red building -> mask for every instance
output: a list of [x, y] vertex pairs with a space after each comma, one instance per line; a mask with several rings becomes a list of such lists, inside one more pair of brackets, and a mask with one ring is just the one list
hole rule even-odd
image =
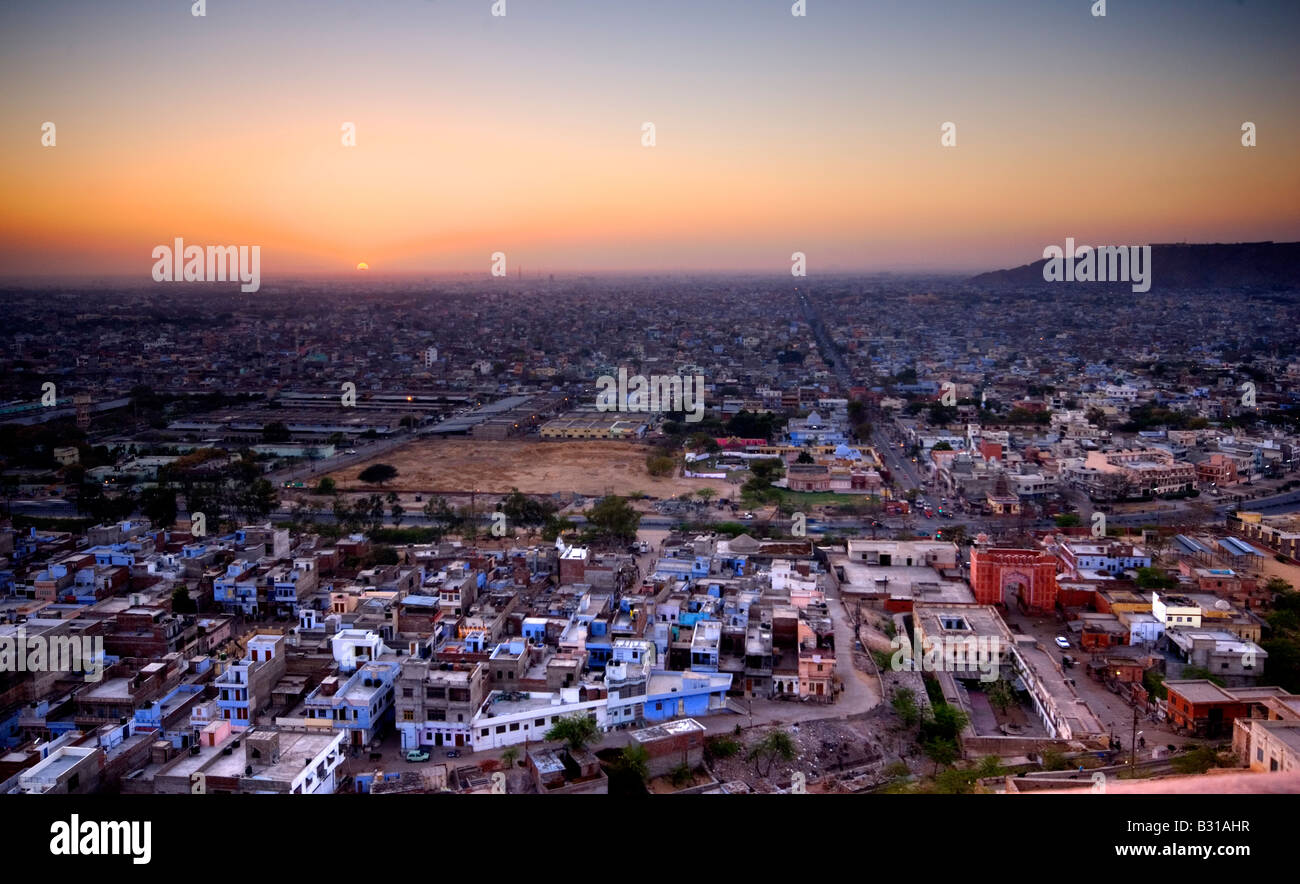
[[1053, 611], [1057, 600], [1056, 559], [1045, 552], [1019, 549], [987, 549], [975, 547], [971, 550], [970, 579], [977, 604], [1010, 606], [1013, 601], [1022, 611], [1043, 613]]
[[1237, 718], [1266, 717], [1265, 701], [1272, 698], [1287, 698], [1291, 696], [1285, 689], [1276, 686], [1231, 688], [1218, 686], [1207, 680], [1175, 680], [1164, 683], [1168, 691], [1167, 716], [1170, 723], [1177, 731], [1186, 731], [1199, 736], [1214, 738], [1231, 735], [1233, 723]]

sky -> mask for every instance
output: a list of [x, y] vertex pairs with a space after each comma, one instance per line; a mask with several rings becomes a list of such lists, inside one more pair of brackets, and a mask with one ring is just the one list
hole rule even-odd
[[[192, 16], [193, 0], [0, 1], [0, 276], [149, 275], [158, 244], [259, 245], [263, 274], [351, 274], [364, 261], [373, 273], [485, 273], [493, 252], [505, 252], [509, 272], [789, 271], [793, 251], [806, 253], [808, 271], [983, 271], [1031, 262], [1052, 244], [1300, 240], [1300, 4], [1292, 0], [1106, 0], [1106, 17], [1093, 17], [1091, 0], [806, 0], [806, 16], [792, 16], [790, 0], [506, 0], [506, 16], [492, 16], [493, 0], [206, 0], [206, 17]], [[1242, 147], [1241, 126], [1255, 123], [1257, 146]], [[945, 122], [956, 125], [956, 146], [940, 145]], [[55, 123], [55, 146], [41, 144], [45, 122]], [[355, 124], [355, 147], [342, 145], [344, 123]], [[646, 122], [654, 124], [655, 146], [642, 146]]]

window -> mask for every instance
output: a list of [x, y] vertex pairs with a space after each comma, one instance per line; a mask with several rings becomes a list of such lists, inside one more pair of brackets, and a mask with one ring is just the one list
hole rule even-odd
[[403, 688], [403, 698], [413, 698], [413, 689], [408, 687]]
[[409, 709], [403, 711], [403, 721], [414, 721], [414, 711]]
[[499, 734], [504, 733], [506, 729], [505, 725], [500, 725], [496, 727], [495, 733]]
[[540, 718], [535, 720], [534, 724], [536, 727], [540, 727], [544, 726], [545, 722], [545, 718]]
[[517, 722], [509, 725], [509, 731], [515, 732], [519, 730], [519, 725]]

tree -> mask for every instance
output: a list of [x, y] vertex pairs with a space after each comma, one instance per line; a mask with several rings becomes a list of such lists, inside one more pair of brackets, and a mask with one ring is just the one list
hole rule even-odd
[[920, 710], [916, 702], [914, 691], [910, 688], [899, 688], [895, 693], [891, 703], [894, 709], [899, 715], [905, 726], [911, 727], [918, 723], [921, 717]]
[[923, 743], [922, 748], [928, 758], [935, 763], [935, 772], [938, 773], [940, 767], [951, 765], [960, 755], [956, 741], [952, 739], [936, 737]]
[[636, 777], [643, 782], [649, 778], [649, 755], [645, 747], [638, 744], [633, 744], [625, 747], [620, 753], [619, 762], [623, 770]]
[[720, 447], [712, 435], [702, 432], [696, 432], [690, 436], [687, 444], [693, 449], [706, 451], [710, 453], [719, 451]]
[[513, 768], [518, 760], [520, 750], [515, 746], [510, 746], [503, 751], [501, 755], [501, 763], [508, 768]]
[[699, 489], [695, 492], [696, 496], [700, 499], [703, 504], [707, 505], [710, 499], [714, 497], [716, 493], [713, 488], [705, 486]]
[[575, 526], [573, 522], [566, 518], [552, 515], [546, 522], [541, 531], [541, 537], [543, 541], [552, 543], [562, 535], [573, 530]]
[[463, 539], [471, 543], [476, 542], [479, 532], [478, 516], [471, 505], [458, 509], [455, 520]]
[[1144, 589], [1171, 589], [1178, 585], [1177, 579], [1170, 576], [1160, 569], [1156, 568], [1141, 567], [1137, 569], [1137, 585]]
[[390, 505], [390, 517], [395, 528], [399, 526], [404, 517], [405, 510], [400, 503], [395, 502]]
[[584, 714], [580, 713], [559, 718], [544, 735], [546, 741], [564, 741], [571, 752], [580, 752], [596, 740], [599, 734], [599, 728], [595, 719]]
[[1000, 712], [1004, 713], [1016, 703], [1016, 697], [1014, 689], [1005, 679], [999, 678], [986, 686], [985, 695], [992, 706]]
[[398, 475], [398, 469], [388, 464], [377, 463], [366, 467], [358, 476], [358, 480], [365, 483], [382, 485], [386, 482], [391, 480]]
[[336, 497], [333, 503], [332, 512], [337, 524], [341, 527], [348, 525], [353, 517], [353, 510], [351, 505], [348, 500], [342, 497]]
[[264, 442], [268, 444], [275, 444], [288, 442], [291, 437], [290, 429], [282, 422], [277, 421], [266, 424], [262, 429], [262, 437]]
[[806, 450], [801, 452], [796, 459], [796, 464], [815, 464], [815, 458]]
[[599, 540], [627, 542], [635, 539], [641, 516], [624, 498], [616, 495], [610, 495], [603, 498], [591, 508], [584, 512], [593, 537]]
[[379, 530], [383, 523], [384, 515], [384, 498], [378, 494], [372, 494], [365, 499], [365, 510], [372, 533]]
[[175, 523], [178, 513], [176, 493], [175, 489], [163, 486], [147, 489], [142, 492], [140, 500], [141, 511], [155, 525], [161, 527], [170, 527]]
[[788, 732], [778, 729], [768, 733], [751, 747], [747, 759], [755, 764], [755, 770], [758, 775], [764, 777], [768, 776], [774, 763], [778, 759], [785, 761], [793, 760], [797, 753], [796, 746], [793, 739]]
[[652, 453], [646, 457], [646, 470], [649, 475], [659, 477], [672, 476], [676, 469], [676, 461], [673, 457], [665, 455]]
[[190, 596], [187, 589], [183, 586], [177, 586], [171, 595], [172, 609], [174, 613], [184, 614], [197, 612], [197, 606]]
[[322, 477], [319, 482], [314, 492], [321, 495], [333, 495], [338, 492], [335, 480], [329, 477]]
[[265, 518], [278, 506], [279, 502], [277, 491], [268, 479], [260, 478], [253, 481], [239, 496], [238, 509], [249, 518]]
[[543, 525], [558, 509], [551, 500], [538, 500], [522, 493], [516, 488], [512, 488], [511, 493], [502, 501], [501, 510], [507, 517], [511, 524], [527, 528]]

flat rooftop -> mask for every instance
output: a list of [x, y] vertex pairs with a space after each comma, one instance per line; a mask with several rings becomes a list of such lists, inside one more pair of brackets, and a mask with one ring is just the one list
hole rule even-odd
[[706, 727], [695, 719], [687, 718], [668, 722], [651, 727], [633, 731], [630, 736], [635, 740], [642, 743], [665, 739], [693, 732], [706, 732]]

